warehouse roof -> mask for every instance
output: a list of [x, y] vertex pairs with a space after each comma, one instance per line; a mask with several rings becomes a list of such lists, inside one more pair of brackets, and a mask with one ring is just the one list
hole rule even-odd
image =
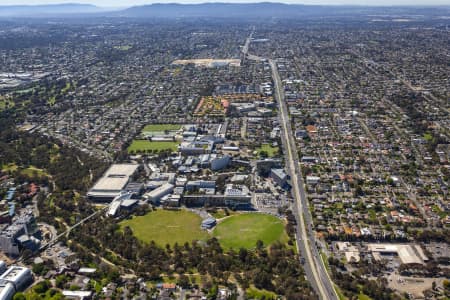
[[423, 252], [418, 250], [419, 248], [414, 245], [402, 244], [368, 244], [368, 250], [372, 252], [385, 253], [396, 253], [403, 264], [407, 264], [416, 263], [421, 264], [427, 259]]
[[[139, 165], [135, 164], [113, 164], [105, 173], [96, 183], [91, 189], [87, 196], [102, 197], [113, 196], [111, 197], [117, 196], [120, 192], [126, 185], [129, 181], [130, 176], [132, 176], [136, 171]], [[116, 194], [112, 194], [110, 193], [118, 193]]]

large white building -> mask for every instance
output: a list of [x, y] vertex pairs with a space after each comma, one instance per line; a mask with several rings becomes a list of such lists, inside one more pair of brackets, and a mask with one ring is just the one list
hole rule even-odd
[[89, 191], [86, 195], [91, 199], [105, 201], [109, 201], [120, 195], [121, 192], [129, 182], [132, 175], [136, 172], [138, 168], [138, 164], [113, 164], [105, 173], [95, 184]]
[[422, 264], [426, 261], [428, 261], [428, 259], [424, 253], [420, 246], [412, 244], [390, 244], [384, 243], [386, 244], [368, 244], [368, 249], [372, 254], [376, 260], [380, 260], [382, 257], [382, 255], [397, 255], [403, 264], [410, 264], [414, 263], [418, 264]]
[[24, 267], [16, 266], [12, 266], [6, 270], [0, 277], [0, 282], [6, 282], [11, 283], [14, 287], [15, 291], [18, 291], [23, 290], [32, 282], [33, 278], [32, 274], [30, 269]]
[[147, 193], [143, 196], [144, 198], [145, 199], [149, 201], [154, 203], [160, 201], [162, 197], [163, 197], [169, 194], [173, 191], [175, 186], [173, 184], [169, 183], [165, 183], [165, 184], [159, 187], [158, 188]]
[[15, 293], [14, 285], [12, 283], [5, 281], [0, 281], [0, 300], [12, 300]]

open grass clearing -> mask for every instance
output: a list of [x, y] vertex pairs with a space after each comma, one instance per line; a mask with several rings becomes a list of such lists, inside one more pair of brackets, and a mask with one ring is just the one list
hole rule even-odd
[[42, 177], [50, 175], [44, 170], [37, 168], [33, 166], [28, 166], [30, 167], [21, 170], [20, 172], [24, 175], [32, 177], [36, 176], [38, 177]]
[[179, 144], [179, 142], [173, 141], [158, 141], [138, 140], [133, 140], [131, 144], [128, 148], [128, 152], [131, 153], [143, 153], [151, 151], [155, 151], [157, 152], [161, 151], [166, 150], [176, 151]]
[[256, 287], [252, 286], [246, 290], [246, 295], [247, 299], [256, 299], [260, 300], [261, 299], [270, 300], [274, 299], [272, 300], [278, 299], [276, 294], [273, 292], [265, 290], [257, 289]]
[[266, 152], [268, 156], [268, 157], [272, 157], [278, 154], [279, 150], [279, 147], [273, 147], [272, 145], [265, 143], [266, 144], [262, 144], [261, 147], [257, 148], [256, 150], [259, 156], [261, 153], [262, 152]]
[[17, 170], [18, 168], [18, 166], [14, 163], [8, 163], [10, 164], [5, 164], [1, 166], [1, 170], [4, 172], [9, 172], [9, 171], [13, 172]]
[[122, 229], [126, 226], [130, 227], [136, 237], [142, 241], [148, 243], [153, 240], [158, 245], [164, 247], [168, 244], [173, 245], [176, 243], [182, 245], [186, 242], [190, 243], [195, 240], [205, 240], [209, 237], [207, 232], [201, 229], [201, 217], [194, 213], [184, 210], [177, 211], [165, 210], [160, 209], [149, 213], [143, 216], [135, 217], [129, 220], [125, 220], [120, 223]]
[[30, 166], [26, 168], [17, 166], [15, 163], [12, 163], [8, 164], [2, 165], [0, 169], [4, 172], [14, 172], [18, 171], [19, 172], [23, 175], [31, 177], [35, 177], [33, 176], [40, 177], [49, 176], [49, 175], [45, 170], [37, 168], [34, 166]]
[[5, 98], [0, 97], [0, 111], [11, 108], [15, 106], [15, 102], [12, 100]]
[[150, 125], [146, 125], [143, 129], [142, 132], [158, 132], [171, 131], [178, 130], [182, 127], [181, 126], [180, 124], [148, 124]]
[[213, 235], [217, 238], [225, 249], [233, 248], [234, 249], [245, 248], [250, 249], [255, 248], [258, 240], [263, 241], [264, 245], [267, 246], [277, 241], [285, 243], [289, 240], [284, 228], [284, 222], [275, 216], [265, 214], [253, 213], [244, 213], [242, 214], [237, 214], [229, 217], [220, 222], [213, 231]]

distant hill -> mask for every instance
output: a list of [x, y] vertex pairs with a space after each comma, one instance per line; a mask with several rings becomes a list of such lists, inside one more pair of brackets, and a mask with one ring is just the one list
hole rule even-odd
[[309, 17], [351, 15], [384, 14], [412, 15], [416, 14], [437, 15], [449, 14], [450, 10], [449, 7], [409, 7], [405, 6], [391, 7], [344, 6], [328, 6], [312, 5], [290, 4], [267, 2], [259, 3], [213, 3], [191, 4], [180, 4], [174, 3], [162, 4], [160, 3], [148, 5], [132, 7], [116, 13], [118, 15], [127, 17], [148, 18], [153, 18], [157, 17], [164, 18], [202, 17], [215, 18], [268, 18], [272, 17], [279, 18], [287, 18], [307, 16]]
[[98, 7], [94, 5], [86, 4], [69, 3], [67, 4], [41, 5], [18, 5], [4, 6], [0, 5], [0, 16], [4, 17], [37, 16], [60, 15], [76, 14], [93, 13], [103, 11], [103, 9]]
[[418, 16], [422, 15], [431, 16], [439, 15], [444, 16], [450, 14], [450, 6], [434, 7], [412, 7], [404, 6], [382, 7], [354, 6], [331, 6], [288, 4], [270, 2], [250, 3], [225, 3], [216, 2], [196, 4], [158, 3], [141, 6], [136, 6], [121, 10], [115, 10], [98, 7], [93, 5], [72, 3], [72, 4], [38, 5], [0, 6], [0, 17], [33, 17], [40, 18], [61, 16], [66, 17], [71, 16], [76, 17], [88, 14], [93, 17], [100, 16], [142, 18], [257, 18], [265, 19], [272, 18], [295, 18], [304, 17], [317, 18], [333, 16], [389, 15], [394, 16]]
[[292, 16], [297, 16], [313, 12], [319, 13], [324, 8], [317, 6], [291, 5], [280, 3], [274, 3], [265, 2], [261, 3], [213, 3], [191, 4], [178, 4], [174, 3], [162, 4], [155, 4], [131, 7], [119, 13], [123, 16], [134, 17], [160, 17], [164, 18], [195, 17], [217, 17], [221, 18], [226, 17], [232, 18], [241, 17], [269, 17]]

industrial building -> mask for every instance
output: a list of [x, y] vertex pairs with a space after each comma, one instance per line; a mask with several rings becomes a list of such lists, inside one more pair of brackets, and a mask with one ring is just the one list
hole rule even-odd
[[101, 201], [110, 201], [117, 197], [130, 181], [130, 177], [134, 175], [138, 168], [138, 164], [113, 164], [105, 173], [102, 178], [99, 179], [87, 194], [88, 198], [91, 199]]
[[384, 255], [395, 255], [399, 257], [400, 261], [404, 264], [422, 264], [428, 260], [421, 247], [417, 245], [401, 244], [368, 244], [368, 249], [376, 260], [381, 260]]

